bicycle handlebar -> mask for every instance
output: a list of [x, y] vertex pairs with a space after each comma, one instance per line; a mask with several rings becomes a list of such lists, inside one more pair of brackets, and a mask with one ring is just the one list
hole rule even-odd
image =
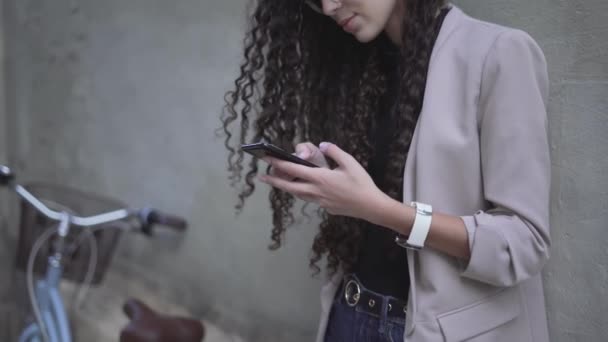
[[[184, 231], [187, 226], [186, 220], [180, 217], [173, 215], [165, 214], [157, 210], [149, 208], [138, 209], [140, 210], [128, 209], [121, 209], [87, 217], [73, 216], [68, 217], [70, 225], [82, 227], [91, 227], [131, 218], [137, 218], [141, 224], [141, 230], [148, 235], [152, 235], [152, 225], [161, 225], [179, 231]], [[0, 164], [0, 185], [12, 187], [17, 194], [41, 213], [48, 218], [59, 222], [64, 219], [65, 213], [59, 212], [51, 209], [22, 186], [15, 183], [15, 174], [7, 167]]]
[[[153, 226], [157, 224], [172, 228], [178, 231], [184, 231], [187, 224], [185, 220], [177, 216], [165, 214], [155, 209], [145, 208], [137, 210], [125, 208], [87, 217], [73, 216], [64, 211], [56, 211], [50, 208], [25, 188], [16, 182], [14, 173], [6, 166], [0, 164], [0, 187], [5, 186], [16, 192], [22, 199], [43, 215], [52, 220], [60, 222], [57, 229], [49, 228], [36, 240], [28, 257], [27, 274], [27, 286], [30, 299], [36, 320], [37, 326], [43, 341], [49, 341], [49, 336], [54, 337], [55, 323], [62, 327], [66, 327], [67, 323], [63, 315], [64, 311], [61, 307], [61, 300], [56, 300], [54, 306], [55, 310], [50, 317], [59, 319], [51, 322], [43, 320], [38, 299], [35, 292], [33, 279], [34, 261], [43, 243], [47, 242], [51, 235], [58, 233], [59, 238], [54, 248], [58, 253], [49, 258], [49, 265], [57, 265], [50, 268], [55, 270], [53, 279], [59, 280], [61, 276], [60, 262], [64, 253], [64, 245], [70, 226], [89, 227], [99, 226], [106, 223], [130, 219], [137, 219], [140, 231], [147, 235], [152, 235]], [[91, 248], [89, 265], [85, 279], [93, 279], [88, 276], [94, 274], [90, 271], [95, 269], [90, 264], [96, 254]], [[60, 335], [70, 340], [69, 327]], [[47, 283], [45, 291], [49, 291], [49, 285], [57, 289], [57, 284], [51, 285]], [[96, 229], [105, 229], [107, 227], [103, 226]], [[92, 246], [97, 246], [94, 241]], [[88, 233], [96, 228], [92, 228]]]
[[3, 186], [7, 185], [14, 179], [14, 175], [11, 170], [11, 169], [6, 166], [2, 165], [0, 165], [0, 185]]
[[172, 228], [177, 231], [181, 231], [185, 230], [187, 226], [187, 222], [183, 218], [173, 215], [164, 213], [159, 211], [155, 209], [147, 209], [148, 216], [147, 217], [147, 223], [154, 225], [156, 224], [161, 225]]

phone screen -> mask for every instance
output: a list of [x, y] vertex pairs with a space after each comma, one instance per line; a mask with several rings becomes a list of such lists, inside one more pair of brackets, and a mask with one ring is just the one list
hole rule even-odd
[[262, 158], [268, 156], [287, 161], [306, 166], [311, 167], [318, 167], [318, 166], [310, 162], [300, 158], [294, 155], [289, 153], [278, 147], [268, 143], [256, 143], [252, 144], [242, 145], [241, 148], [243, 151], [248, 153], [258, 158]]

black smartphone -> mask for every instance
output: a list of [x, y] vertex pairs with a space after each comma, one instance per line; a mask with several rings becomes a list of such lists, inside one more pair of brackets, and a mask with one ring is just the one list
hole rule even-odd
[[278, 147], [268, 143], [261, 142], [261, 143], [248, 144], [240, 146], [242, 150], [258, 158], [262, 158], [268, 156], [302, 165], [310, 167], [318, 167], [318, 166], [310, 162], [293, 155]]

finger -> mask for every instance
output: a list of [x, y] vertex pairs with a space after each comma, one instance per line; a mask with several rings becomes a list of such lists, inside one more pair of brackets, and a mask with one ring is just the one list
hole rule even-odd
[[324, 155], [332, 159], [340, 166], [347, 166], [351, 164], [356, 161], [351, 155], [344, 151], [335, 144], [326, 142], [322, 142], [319, 146], [319, 148]]
[[275, 168], [272, 168], [271, 171], [271, 175], [287, 180], [292, 181], [296, 178], [292, 176]]
[[300, 157], [299, 158], [307, 160], [311, 158], [315, 153], [318, 148], [313, 144], [310, 142], [304, 142], [306, 143], [301, 143], [296, 145], [295, 152], [296, 150], [296, 156]]
[[286, 173], [276, 169], [277, 168], [272, 168], [274, 174], [271, 174], [282, 179], [289, 181], [295, 181], [299, 179]]
[[[306, 142], [296, 146], [297, 155], [301, 158], [311, 162], [316, 165], [320, 167], [330, 169], [326, 158], [319, 148], [319, 147], [310, 142]], [[302, 152], [302, 154], [298, 153]]]
[[311, 196], [310, 196], [301, 195], [296, 197], [303, 201], [308, 202], [315, 202], [315, 198]]
[[294, 177], [293, 177], [286, 173], [279, 170], [275, 167], [272, 166], [272, 158], [270, 157], [262, 157], [264, 158], [260, 158], [269, 164], [269, 168], [268, 173], [270, 175], [279, 177], [288, 180], [292, 180], [296, 178]]
[[303, 159], [310, 161], [319, 166], [323, 167], [327, 167], [327, 162], [324, 155], [317, 146], [312, 143], [308, 142], [302, 144], [301, 151], [302, 149], [302, 155], [298, 150], [298, 146], [296, 146], [297, 156]]
[[316, 175], [320, 169], [310, 167], [298, 164], [273, 158], [272, 157], [271, 164], [278, 171], [289, 175], [289, 176], [311, 182], [315, 179]]
[[270, 185], [283, 191], [291, 193], [298, 197], [302, 197], [306, 196], [309, 197], [313, 194], [313, 189], [309, 183], [295, 182], [284, 180], [284, 179], [268, 175], [264, 175], [259, 177], [260, 181]]

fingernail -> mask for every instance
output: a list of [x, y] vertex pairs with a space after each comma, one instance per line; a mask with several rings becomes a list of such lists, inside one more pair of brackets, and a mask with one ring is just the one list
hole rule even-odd
[[330, 145], [330, 143], [326, 142], [321, 142], [319, 146], [319, 148], [322, 152], [326, 152]]
[[259, 178], [258, 179], [263, 182], [266, 182], [267, 178], [265, 175], [261, 175], [257, 177]]
[[297, 154], [298, 157], [304, 159], [308, 158], [309, 154], [308, 151], [302, 151]]

